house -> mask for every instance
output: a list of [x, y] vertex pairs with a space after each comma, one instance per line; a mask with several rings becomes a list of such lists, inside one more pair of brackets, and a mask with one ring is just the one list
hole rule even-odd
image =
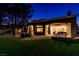
[[32, 35], [30, 36], [34, 36], [43, 35], [48, 36], [61, 37], [72, 37], [78, 35], [76, 33], [77, 25], [76, 20], [76, 16], [72, 15], [67, 15], [67, 16], [56, 18], [47, 19], [47, 20], [44, 19], [31, 21], [31, 22], [27, 24], [27, 29], [28, 27], [27, 33], [30, 34]]

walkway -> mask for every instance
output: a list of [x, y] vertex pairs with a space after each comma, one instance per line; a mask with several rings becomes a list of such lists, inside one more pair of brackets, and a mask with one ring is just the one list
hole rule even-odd
[[47, 39], [51, 39], [51, 37], [47, 36], [31, 36], [33, 37], [22, 38], [25, 40], [42, 40]]

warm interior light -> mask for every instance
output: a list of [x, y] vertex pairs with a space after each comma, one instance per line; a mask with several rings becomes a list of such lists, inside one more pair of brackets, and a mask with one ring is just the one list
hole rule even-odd
[[[71, 35], [71, 26], [70, 28], [71, 24], [67, 23], [54, 23], [56, 24], [51, 24], [50, 29], [50, 35], [54, 35], [56, 33], [63, 32], [67, 33], [67, 37], [70, 37]], [[58, 24], [59, 24], [59, 25], [58, 26]]]
[[37, 32], [43, 32], [43, 28], [37, 28]]
[[43, 32], [43, 27], [44, 26], [40, 25], [35, 26], [37, 27], [37, 32]]

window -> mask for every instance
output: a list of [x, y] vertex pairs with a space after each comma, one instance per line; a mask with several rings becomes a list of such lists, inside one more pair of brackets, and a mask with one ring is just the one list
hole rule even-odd
[[37, 28], [37, 32], [43, 32], [43, 26], [41, 25], [37, 25], [36, 28]]
[[37, 32], [43, 32], [43, 28], [37, 28]]

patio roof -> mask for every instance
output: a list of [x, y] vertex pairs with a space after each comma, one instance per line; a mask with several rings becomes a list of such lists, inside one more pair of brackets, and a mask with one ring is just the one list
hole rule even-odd
[[44, 19], [34, 20], [29, 23], [28, 24], [28, 25], [39, 24], [45, 24], [50, 23], [63, 22], [68, 22], [73, 21], [71, 20], [77, 17], [73, 15], [70, 16], [66, 16], [53, 18], [48, 19]]

